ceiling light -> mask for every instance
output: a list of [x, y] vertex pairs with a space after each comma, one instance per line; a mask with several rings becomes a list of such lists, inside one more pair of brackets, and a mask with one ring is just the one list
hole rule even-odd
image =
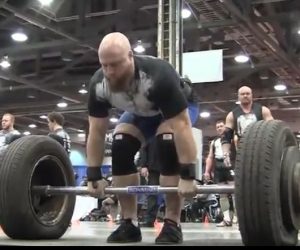
[[300, 138], [300, 134], [299, 134], [295, 137]]
[[300, 28], [297, 32], [300, 36]]
[[140, 39], [137, 43], [137, 45], [132, 49], [137, 53], [141, 53], [145, 52], [145, 49], [143, 45], [142, 44], [141, 40]]
[[89, 92], [85, 89], [80, 89], [78, 92], [81, 94], [87, 94]]
[[79, 133], [78, 136], [80, 138], [84, 138], [85, 137], [85, 133]]
[[112, 123], [117, 123], [118, 122], [118, 118], [114, 117], [111, 117], [110, 120]]
[[87, 94], [88, 92], [84, 83], [81, 88], [78, 92], [81, 94]]
[[185, 8], [181, 10], [183, 11], [181, 12], [183, 20], [184, 19], [189, 18], [191, 15], [191, 11], [188, 9]]
[[38, 1], [42, 4], [40, 5], [48, 6], [54, 1], [52, 0], [40, 0]]
[[27, 126], [30, 128], [36, 128], [38, 126], [35, 124], [31, 124]]
[[234, 60], [239, 63], [247, 63], [245, 62], [249, 61], [249, 57], [246, 55], [238, 55], [236, 56], [235, 56]]
[[65, 108], [69, 105], [64, 101], [60, 101], [62, 102], [57, 103], [57, 107], [61, 108]]
[[224, 42], [222, 41], [214, 41], [213, 44], [219, 46], [224, 44]]
[[205, 111], [203, 112], [201, 112], [200, 115], [201, 118], [206, 118], [210, 117], [210, 113]]
[[9, 68], [11, 65], [9, 61], [7, 56], [6, 56], [1, 60], [0, 65], [1, 67], [5, 69]]
[[11, 37], [14, 41], [19, 42], [23, 42], [27, 41], [28, 37], [25, 33], [21, 32], [16, 32], [12, 34]]
[[240, 101], [236, 101], [236, 102], [234, 103], [238, 105], [242, 103]]
[[22, 133], [24, 134], [22, 135], [30, 135], [32, 133], [28, 131], [26, 131]]
[[282, 91], [286, 90], [287, 86], [286, 88], [286, 85], [282, 84], [278, 84], [274, 86], [274, 89], [278, 91]]
[[41, 115], [40, 118], [42, 119], [46, 119], [49, 118], [45, 115]]
[[80, 129], [76, 130], [80, 133], [84, 133], [84, 130]]

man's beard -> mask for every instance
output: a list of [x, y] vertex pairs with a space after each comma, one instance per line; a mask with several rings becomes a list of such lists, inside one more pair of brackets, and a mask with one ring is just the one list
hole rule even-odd
[[245, 100], [241, 101], [241, 104], [246, 106], [247, 105], [251, 104], [251, 100], [247, 99], [243, 99]]
[[110, 79], [108, 78], [109, 83], [108, 85], [111, 92], [123, 92], [127, 90], [129, 83], [129, 77], [131, 77], [127, 74], [123, 74], [123, 75], [116, 79]]
[[109, 83], [108, 85], [111, 92], [122, 92], [126, 90], [127, 83], [126, 85], [127, 79], [125, 78], [121, 79], [115, 80], [109, 80], [108, 78]]

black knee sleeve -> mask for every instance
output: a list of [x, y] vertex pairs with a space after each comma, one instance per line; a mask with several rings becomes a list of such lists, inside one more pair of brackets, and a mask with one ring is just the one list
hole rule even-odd
[[141, 143], [138, 139], [131, 135], [122, 133], [118, 133], [113, 136], [112, 151], [112, 175], [116, 176], [133, 174], [137, 172], [136, 165], [135, 167], [134, 161], [134, 157], [138, 150], [140, 149]]
[[180, 167], [177, 154], [175, 145], [173, 135], [172, 133], [169, 133], [165, 134], [161, 134], [157, 136], [156, 135], [156, 140], [157, 162], [158, 165], [162, 175], [169, 176], [178, 175], [180, 171]]
[[232, 195], [230, 193], [228, 196], [229, 205], [229, 209], [230, 211], [234, 211], [234, 207]]

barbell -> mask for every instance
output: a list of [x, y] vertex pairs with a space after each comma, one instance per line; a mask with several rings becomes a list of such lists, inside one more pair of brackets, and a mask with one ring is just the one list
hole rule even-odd
[[[234, 193], [235, 198], [238, 222], [242, 240], [245, 245], [296, 245], [298, 241], [298, 232], [300, 225], [300, 155], [296, 139], [292, 131], [284, 122], [277, 120], [271, 121], [259, 121], [248, 126], [238, 146], [235, 164], [235, 186], [223, 186], [213, 185], [197, 186], [197, 193]], [[57, 142], [46, 136], [31, 135], [21, 138], [13, 142], [0, 156], [0, 220], [3, 231], [10, 237], [14, 239], [58, 239], [66, 232], [73, 214], [76, 195], [90, 195], [85, 187], [75, 187], [74, 173], [68, 156], [63, 147]], [[107, 187], [104, 193], [130, 193], [135, 194], [144, 193], [177, 192], [177, 187], [139, 186], [133, 186], [124, 188]]]
[[[142, 186], [115, 187], [106, 187], [104, 193], [107, 194], [157, 194], [164, 193], [162, 194], [170, 193], [174, 193], [178, 192], [178, 187], [170, 187], [150, 186], [144, 185]], [[65, 195], [69, 194], [82, 195], [91, 195], [86, 187], [65, 187], [63, 186], [59, 187], [55, 187], [47, 185], [48, 186], [34, 186], [30, 189], [33, 193], [43, 195], [49, 196], [54, 195]], [[197, 185], [196, 194], [211, 194], [213, 193], [224, 194], [234, 193], [234, 185], [204, 185], [206, 186]]]

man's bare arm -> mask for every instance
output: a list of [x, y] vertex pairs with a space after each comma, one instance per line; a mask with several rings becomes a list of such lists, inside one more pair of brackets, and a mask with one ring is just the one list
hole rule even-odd
[[262, 108], [262, 112], [263, 120], [267, 121], [271, 120], [275, 120], [274, 119], [271, 113], [270, 109], [264, 106]]
[[191, 124], [188, 113], [187, 109], [185, 109], [185, 110], [169, 120], [172, 128], [174, 132], [174, 139], [179, 161], [182, 164], [187, 164], [196, 163], [197, 152], [196, 148], [196, 144], [193, 137]]
[[[228, 131], [229, 129], [234, 130], [234, 117], [232, 112], [231, 112], [227, 115], [225, 123], [225, 132], [223, 133], [228, 133]], [[224, 143], [222, 140], [222, 146], [223, 154], [225, 155], [229, 153], [230, 153], [231, 143], [232, 142], [228, 143], [230, 142]], [[225, 135], [226, 134], [222, 135], [225, 136]]]
[[213, 166], [214, 157], [213, 152], [213, 142], [210, 144], [209, 153], [206, 160], [205, 171], [205, 176], [207, 175], [211, 175], [212, 170]]
[[98, 118], [89, 116], [89, 134], [87, 142], [87, 158], [88, 166], [91, 167], [100, 167], [103, 161], [104, 149], [105, 135], [108, 128], [108, 126], [109, 122], [108, 117], [102, 118]]

